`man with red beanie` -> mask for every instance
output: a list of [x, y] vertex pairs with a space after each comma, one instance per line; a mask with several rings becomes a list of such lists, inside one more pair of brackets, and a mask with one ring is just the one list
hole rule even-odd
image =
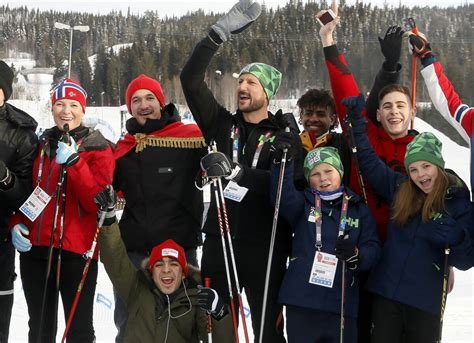
[[203, 341], [208, 342], [207, 326], [208, 320], [206, 313], [212, 317], [212, 338], [214, 342], [234, 342], [233, 331], [228, 308], [213, 289], [200, 287], [201, 279], [199, 269], [187, 264], [185, 249], [172, 239], [168, 239], [152, 248], [149, 258], [143, 260], [140, 267], [135, 267], [129, 259], [116, 221], [115, 212], [117, 197], [112, 186], [108, 186], [94, 198], [99, 207], [99, 217], [105, 218], [99, 236], [101, 251], [101, 259], [115, 289], [123, 301], [129, 317], [121, 338], [125, 342], [168, 342], [183, 343]]
[[[200, 169], [199, 161], [205, 152], [205, 144], [200, 129], [194, 124], [183, 124], [174, 104], [170, 103], [166, 105], [163, 90], [158, 81], [143, 74], [131, 81], [126, 92], [126, 102], [128, 110], [132, 116], [126, 123], [127, 135], [117, 143], [115, 154], [116, 164], [114, 179], [114, 187], [123, 194], [126, 204], [119, 224], [122, 238], [131, 261], [138, 267], [140, 262], [149, 255], [153, 247], [167, 239], [172, 239], [183, 247], [189, 263], [197, 267], [196, 249], [201, 243], [201, 227], [203, 208], [202, 193], [193, 185], [196, 175]], [[122, 342], [123, 333], [127, 319], [127, 312], [120, 298], [116, 295], [115, 322], [119, 332], [115, 342]]]

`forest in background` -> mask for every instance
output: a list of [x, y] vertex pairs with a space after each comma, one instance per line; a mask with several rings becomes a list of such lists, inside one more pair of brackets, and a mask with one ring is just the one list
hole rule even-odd
[[[3, 5], [0, 9], [0, 59], [19, 52], [31, 53], [39, 67], [56, 67], [55, 78], [60, 79], [66, 75], [69, 52], [69, 31], [54, 29], [54, 22], [60, 22], [75, 25], [89, 25], [91, 29], [88, 33], [73, 31], [72, 77], [78, 79], [88, 92], [90, 104], [115, 106], [123, 102], [127, 84], [141, 72], [157, 78], [161, 81], [169, 102], [184, 103], [179, 78], [180, 71], [196, 43], [206, 35], [210, 27], [222, 14], [198, 11], [179, 17], [161, 17], [159, 11], [148, 11], [140, 15], [118, 12], [102, 15], [87, 13], [30, 10], [24, 6], [15, 8]], [[231, 76], [249, 62], [259, 61], [273, 65], [283, 72], [283, 82], [276, 98], [297, 98], [307, 89], [313, 87], [330, 88], [318, 31], [320, 27], [313, 16], [321, 9], [328, 9], [328, 4], [324, 1], [317, 3], [297, 3], [274, 9], [264, 8], [261, 16], [250, 28], [223, 45], [208, 68], [207, 81], [219, 100], [231, 109], [235, 103], [235, 79]], [[375, 7], [369, 4], [348, 5], [342, 0], [339, 7], [341, 23], [336, 32], [337, 44], [355, 75], [361, 91], [368, 91], [383, 60], [377, 37], [382, 37], [389, 26], [397, 24], [405, 27], [407, 18], [413, 17], [419, 29], [427, 35], [433, 49], [445, 67], [445, 71], [466, 103], [474, 104], [474, 66], [472, 62], [474, 46], [474, 4], [468, 4], [448, 8], [426, 7]], [[411, 74], [410, 57], [405, 43], [401, 60], [403, 67], [401, 82], [410, 86]], [[421, 101], [430, 101], [419, 74], [417, 99]], [[110, 47], [124, 43], [124, 48], [114, 52]], [[87, 58], [95, 54], [95, 66], [91, 66]]]

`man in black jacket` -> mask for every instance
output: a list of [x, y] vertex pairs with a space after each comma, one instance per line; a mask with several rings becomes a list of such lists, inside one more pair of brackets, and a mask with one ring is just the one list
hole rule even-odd
[[[227, 211], [234, 248], [240, 286], [244, 288], [251, 310], [253, 331], [257, 340], [260, 333], [260, 325], [265, 279], [265, 273], [268, 255], [274, 209], [271, 204], [269, 191], [270, 179], [270, 166], [275, 155], [271, 148], [276, 135], [283, 133], [288, 121], [280, 111], [275, 115], [268, 111], [269, 101], [278, 90], [281, 79], [281, 73], [273, 67], [262, 63], [252, 63], [244, 67], [240, 73], [237, 86], [238, 110], [233, 114], [217, 102], [204, 81], [206, 69], [220, 45], [234, 33], [240, 32], [251, 24], [261, 13], [260, 5], [249, 0], [242, 0], [214, 25], [206, 38], [199, 42], [181, 73], [181, 82], [188, 105], [208, 144], [212, 141], [216, 142], [218, 150], [228, 156], [235, 167], [226, 198]], [[265, 327], [263, 338], [265, 342], [284, 342], [281, 308], [277, 301], [278, 293], [290, 248], [291, 229], [287, 223], [280, 219], [278, 223], [268, 294]], [[225, 301], [229, 303], [229, 296], [216, 208], [216, 200], [213, 193], [211, 203], [204, 229], [206, 236], [201, 264], [203, 276], [211, 278], [213, 287]], [[295, 142], [295, 149], [301, 149], [301, 144], [296, 131], [286, 136]], [[239, 188], [247, 190], [246, 195], [232, 194], [232, 189]]]
[[[130, 259], [138, 268], [141, 261], [148, 256], [153, 247], [168, 239], [172, 239], [184, 248], [187, 262], [197, 267], [196, 247], [202, 244], [201, 233], [203, 206], [202, 192], [195, 187], [194, 182], [196, 175], [200, 170], [199, 162], [205, 151], [205, 144], [200, 129], [194, 124], [183, 124], [173, 103], [165, 104], [165, 96], [159, 82], [145, 75], [140, 75], [129, 84], [126, 93], [126, 101], [128, 109], [132, 116], [126, 123], [127, 133], [117, 144], [115, 152], [116, 166], [114, 177], [114, 187], [123, 193], [126, 203], [119, 225], [122, 237]], [[119, 333], [115, 341], [122, 342], [127, 315], [126, 309], [116, 296], [115, 320]]]
[[13, 285], [16, 275], [14, 271], [15, 257], [15, 250], [9, 238], [7, 227], [9, 219], [13, 212], [17, 210], [31, 192], [31, 177], [33, 163], [37, 150], [37, 139], [35, 132], [37, 124], [35, 120], [24, 112], [6, 102], [12, 93], [13, 72], [4, 61], [0, 61], [0, 205], [0, 309], [0, 342], [3, 343], [8, 341], [11, 312], [13, 303]]

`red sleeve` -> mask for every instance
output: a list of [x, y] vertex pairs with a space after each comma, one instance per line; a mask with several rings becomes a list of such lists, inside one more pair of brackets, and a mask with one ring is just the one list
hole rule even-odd
[[342, 104], [342, 100], [346, 97], [359, 95], [359, 90], [354, 77], [347, 65], [343, 55], [338, 52], [336, 45], [324, 48], [324, 52], [331, 85], [331, 89], [334, 97], [336, 108], [336, 112], [343, 131], [345, 132], [344, 120], [346, 113], [346, 107]]
[[111, 147], [107, 146], [104, 150], [100, 150], [81, 152], [79, 160], [77, 163], [67, 169], [68, 179], [67, 177], [68, 187], [72, 187], [79, 200], [81, 205], [86, 212], [97, 212], [97, 207], [94, 201], [94, 197], [97, 193], [105, 188], [105, 186], [112, 183], [115, 161]]

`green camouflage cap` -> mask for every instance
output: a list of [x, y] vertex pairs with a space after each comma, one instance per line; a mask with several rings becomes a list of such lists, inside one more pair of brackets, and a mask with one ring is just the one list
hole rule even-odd
[[269, 101], [270, 101], [277, 92], [280, 86], [281, 82], [282, 75], [280, 71], [273, 67], [269, 65], [262, 63], [252, 63], [245, 66], [240, 72], [239, 76], [245, 73], [249, 73], [255, 76], [260, 82], [263, 87]]
[[344, 172], [344, 169], [337, 149], [333, 147], [320, 147], [312, 150], [308, 153], [304, 161], [304, 172], [305, 178], [309, 181], [310, 174], [313, 169], [319, 164], [326, 163], [334, 167], [339, 173], [342, 180]]
[[429, 132], [423, 132], [415, 137], [413, 141], [407, 145], [407, 148], [405, 156], [405, 167], [408, 173], [408, 168], [411, 163], [418, 161], [426, 161], [436, 165], [444, 169], [445, 163], [441, 152], [442, 148], [442, 144], [440, 140], [433, 134]]

